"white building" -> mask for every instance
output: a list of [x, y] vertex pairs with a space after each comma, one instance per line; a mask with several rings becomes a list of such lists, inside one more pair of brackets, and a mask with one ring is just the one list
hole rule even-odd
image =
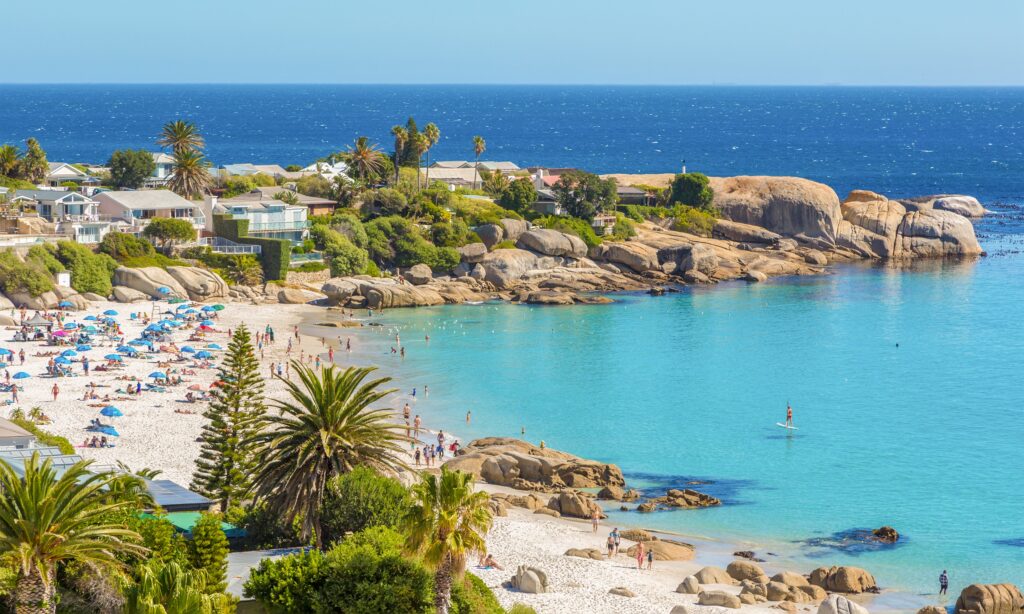
[[53, 187], [61, 186], [63, 183], [72, 182], [79, 185], [92, 183], [98, 184], [99, 180], [71, 165], [67, 163], [53, 162], [48, 162], [48, 172], [44, 180], [45, 185]]
[[106, 234], [112, 230], [112, 222], [100, 220], [98, 202], [77, 192], [64, 190], [18, 190], [11, 199], [12, 203], [32, 206], [40, 218], [56, 225], [56, 233], [70, 238], [79, 243], [91, 244], [100, 242]]
[[135, 234], [139, 233], [152, 218], [172, 218], [188, 220], [199, 232], [205, 228], [207, 216], [200, 203], [194, 203], [168, 190], [140, 190], [138, 191], [105, 191], [97, 193], [94, 198], [99, 204], [99, 212], [102, 217], [122, 220], [130, 227], [124, 231]]
[[206, 201], [212, 203], [212, 210], [217, 213], [229, 214], [236, 219], [244, 219], [249, 221], [247, 234], [254, 237], [286, 239], [296, 245], [301, 243], [308, 235], [309, 222], [308, 218], [309, 208], [302, 204], [291, 205], [276, 199], [255, 200], [247, 198], [220, 200], [209, 196]]

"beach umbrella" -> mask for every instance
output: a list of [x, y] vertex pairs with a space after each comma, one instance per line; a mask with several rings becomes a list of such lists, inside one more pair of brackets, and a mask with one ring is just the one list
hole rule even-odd
[[96, 321], [98, 318], [94, 315], [89, 315], [83, 318], [83, 319], [87, 321]]
[[120, 417], [124, 414], [117, 408], [113, 406], [107, 406], [101, 409], [100, 414], [107, 417]]
[[74, 303], [71, 302], [71, 301], [63, 300], [58, 303], [58, 307], [63, 308], [67, 308], [74, 307]]
[[80, 352], [84, 352], [89, 351], [92, 349], [90, 345], [85, 344], [81, 344], [77, 346], [76, 345], [76, 350]]
[[66, 329], [74, 329], [78, 327], [78, 324], [74, 322], [69, 322], [64, 325], [65, 330]]
[[83, 330], [87, 332], [92, 333], [98, 332], [98, 331], [97, 327], [90, 325], [83, 328]]
[[216, 311], [221, 311], [225, 309], [225, 306], [221, 304], [215, 304], [211, 307]]
[[151, 323], [144, 329], [147, 331], [159, 331], [161, 328], [159, 324], [155, 323]]
[[187, 301], [184, 299], [179, 297], [175, 297], [168, 300], [168, 303], [173, 304], [181, 303], [185, 303]]
[[211, 320], [203, 320], [200, 324], [201, 326], [212, 327], [216, 324]]
[[187, 314], [194, 314], [198, 313], [198, 311], [192, 308], [189, 308], [182, 313]]
[[110, 316], [115, 316], [119, 315], [117, 311], [112, 309], [109, 309], [105, 311], [104, 310], [103, 315]]
[[62, 352], [60, 356], [67, 357], [77, 356], [79, 354], [74, 350], [69, 349]]
[[133, 346], [144, 346], [149, 345], [151, 344], [147, 341], [139, 339], [135, 339], [135, 340], [130, 341], [129, 340], [128, 345]]
[[109, 354], [104, 357], [106, 360], [110, 360], [120, 362], [123, 360], [121, 356], [117, 354]]
[[155, 372], [150, 373], [148, 377], [150, 378], [159, 379], [167, 379], [167, 375], [163, 372], [157, 371], [153, 371]]
[[10, 350], [5, 348], [0, 348], [0, 355], [10, 355], [14, 353]]
[[63, 337], [67, 335], [67, 333], [66, 332], [62, 330], [58, 330], [53, 333], [53, 336], [58, 337]]
[[16, 373], [12, 378], [18, 380], [25, 379], [32, 377], [27, 373], [23, 371]]
[[222, 348], [223, 347], [216, 343], [211, 343], [206, 346], [209, 349], [217, 350], [221, 350]]
[[102, 433], [106, 435], [115, 437], [119, 437], [119, 433], [114, 427], [110, 426], [104, 426], [97, 429]]
[[186, 353], [194, 353], [197, 351], [191, 346], [185, 346], [180, 349], [181, 352]]
[[71, 364], [72, 362], [71, 360], [63, 356], [59, 356], [61, 357], [56, 358], [54, 362], [58, 364]]
[[161, 294], [169, 294], [171, 293], [171, 289], [165, 286], [162, 286], [156, 289]]
[[196, 358], [203, 359], [212, 358], [213, 356], [214, 355], [209, 352], [204, 350], [196, 353], [195, 356]]
[[201, 308], [201, 311], [206, 312], [210, 312], [217, 311], [210, 305], [208, 305]]

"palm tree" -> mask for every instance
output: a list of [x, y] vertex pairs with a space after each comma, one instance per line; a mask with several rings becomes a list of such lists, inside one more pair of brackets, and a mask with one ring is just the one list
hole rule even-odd
[[430, 150], [439, 140], [440, 136], [439, 128], [432, 121], [425, 126], [423, 133], [427, 141], [427, 145], [425, 151], [427, 157], [426, 174], [426, 187], [429, 188]]
[[482, 136], [477, 135], [473, 137], [474, 150], [476, 158], [476, 161], [474, 167], [474, 186], [478, 185], [477, 184], [479, 161], [480, 157], [486, 149], [486, 142]]
[[177, 561], [163, 561], [152, 560], [140, 568], [138, 582], [127, 591], [125, 609], [126, 614], [166, 614], [171, 613], [220, 614], [234, 611], [229, 596], [223, 593], [207, 593], [208, 585], [206, 573], [200, 569], [185, 569]]
[[395, 142], [394, 161], [395, 183], [399, 183], [400, 173], [400, 162], [402, 158], [404, 149], [409, 137], [408, 132], [405, 128], [399, 125], [394, 125], [390, 132], [394, 136]]
[[451, 604], [452, 576], [461, 576], [468, 556], [475, 552], [482, 552], [485, 548], [484, 536], [490, 528], [492, 521], [488, 493], [480, 491], [474, 492], [471, 474], [458, 471], [451, 471], [442, 465], [440, 475], [426, 474], [412, 489], [413, 504], [402, 522], [406, 535], [405, 549], [408, 553], [421, 555], [425, 563], [435, 569], [435, 604], [438, 614], [447, 614]]
[[133, 501], [112, 499], [107, 491], [113, 479], [109, 474], [93, 474], [88, 471], [89, 461], [81, 461], [71, 466], [59, 478], [50, 460], [41, 462], [37, 452], [25, 462], [23, 478], [6, 461], [0, 463], [0, 555], [18, 568], [14, 595], [14, 609], [17, 614], [56, 613], [55, 584], [57, 568], [70, 562], [103, 569], [123, 567], [118, 555], [143, 555], [149, 551], [137, 544], [141, 539], [138, 534], [112, 522], [112, 518], [131, 509]]
[[254, 256], [250, 255], [241, 255], [232, 259], [228, 264], [226, 272], [229, 279], [236, 284], [246, 286], [256, 286], [262, 284], [263, 280], [263, 272], [261, 266]]
[[385, 155], [376, 144], [370, 144], [368, 137], [361, 136], [356, 139], [355, 143], [344, 152], [343, 156], [353, 178], [361, 180], [368, 184], [373, 183], [375, 179], [379, 178], [385, 169]]
[[212, 186], [213, 180], [208, 170], [208, 164], [201, 152], [193, 150], [183, 150], [175, 153], [172, 168], [172, 172], [167, 185], [172, 191], [188, 199], [200, 196]]
[[5, 144], [0, 147], [0, 176], [12, 177], [18, 166], [21, 154], [16, 146], [9, 144]]
[[158, 145], [170, 148], [175, 155], [187, 151], [198, 151], [205, 146], [204, 140], [194, 123], [181, 120], [176, 120], [163, 125], [160, 138], [156, 141]]
[[314, 534], [318, 548], [322, 546], [322, 531], [320, 525], [320, 509], [326, 484], [332, 477], [346, 473], [361, 465], [383, 472], [393, 472], [406, 467], [402, 457], [408, 440], [397, 423], [391, 420], [393, 413], [391, 409], [373, 409], [369, 407], [395, 391], [381, 389], [391, 378], [382, 378], [363, 383], [376, 368], [348, 368], [344, 370], [323, 366], [319, 373], [301, 363], [292, 361], [293, 379], [284, 381], [291, 400], [274, 402], [278, 415], [269, 414], [261, 433], [256, 437], [261, 468], [254, 481], [253, 491], [257, 499], [267, 502], [269, 509], [288, 522], [301, 517], [301, 534], [304, 539]]

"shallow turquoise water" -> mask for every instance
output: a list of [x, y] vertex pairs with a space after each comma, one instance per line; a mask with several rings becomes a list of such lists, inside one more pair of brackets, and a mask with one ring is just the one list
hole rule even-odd
[[[871, 569], [885, 587], [932, 592], [939, 570], [948, 568], [954, 589], [975, 581], [1024, 581], [1024, 548], [994, 542], [1024, 538], [1019, 481], [1024, 474], [1021, 371], [1024, 334], [1019, 315], [1024, 297], [1023, 259], [1006, 245], [993, 256], [973, 263], [922, 265], [913, 270], [853, 266], [826, 277], [776, 280], [761, 285], [725, 284], [658, 298], [627, 294], [608, 306], [553, 308], [494, 304], [390, 311], [376, 320], [384, 323], [365, 348], [388, 370], [399, 368], [403, 400], [414, 386], [420, 389], [414, 409], [429, 424], [451, 424], [464, 439], [485, 435], [518, 436], [523, 426], [530, 441], [619, 464], [633, 482], [663, 488], [699, 478], [715, 482], [701, 488], [724, 499], [721, 508], [641, 514], [614, 512], [616, 522], [750, 541], [757, 550], [799, 555], [808, 568], [821, 564], [855, 564]], [[854, 555], [796, 542], [854, 528], [869, 528], [890, 523], [907, 537], [904, 546]], [[784, 420], [786, 402], [792, 402], [799, 431], [791, 436], [774, 424]], [[408, 350], [405, 360], [389, 354], [395, 330]], [[465, 425], [465, 411], [472, 410], [472, 425]]]

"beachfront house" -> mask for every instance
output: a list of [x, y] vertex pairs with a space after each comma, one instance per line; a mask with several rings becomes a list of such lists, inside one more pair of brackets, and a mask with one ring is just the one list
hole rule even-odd
[[206, 217], [200, 205], [187, 200], [168, 190], [141, 190], [137, 191], [105, 191], [97, 193], [94, 197], [99, 204], [100, 219], [119, 220], [126, 224], [124, 231], [133, 234], [139, 234], [148, 222], [154, 218], [174, 218], [187, 220], [199, 231], [203, 230], [206, 224]]
[[508, 161], [482, 161], [478, 162], [462, 160], [446, 161], [436, 161], [430, 164], [430, 169], [472, 169], [475, 167], [482, 170], [511, 174], [521, 170], [515, 163]]
[[347, 181], [351, 181], [347, 174], [348, 168], [347, 164], [341, 161], [336, 162], [315, 162], [301, 169], [299, 174], [303, 175], [316, 174], [323, 176], [327, 179], [332, 180], [337, 177], [342, 177]]
[[540, 214], [546, 216], [553, 215], [558, 216], [565, 215], [565, 211], [561, 204], [557, 202], [554, 192], [547, 188], [537, 189], [537, 199], [532, 205], [534, 210]]
[[308, 236], [309, 222], [309, 210], [305, 205], [299, 204], [294, 205], [272, 198], [263, 198], [262, 191], [259, 198], [236, 198], [220, 200], [210, 196], [206, 200], [211, 203], [213, 212], [227, 214], [236, 219], [244, 219], [249, 221], [247, 234], [252, 237], [285, 239], [298, 246]]
[[0, 418], [0, 455], [2, 455], [2, 450], [9, 449], [19, 449], [28, 447], [35, 441], [35, 437], [28, 431], [7, 419]]
[[174, 160], [173, 156], [163, 152], [151, 152], [155, 167], [153, 172], [145, 182], [145, 186], [151, 188], [160, 187], [166, 184], [173, 173]]
[[99, 219], [98, 202], [77, 192], [65, 190], [17, 190], [10, 202], [22, 211], [33, 209], [38, 217], [54, 225], [53, 234], [65, 236], [79, 243], [88, 244], [99, 243], [113, 227], [111, 221]]
[[56, 187], [69, 182], [81, 185], [93, 184], [97, 185], [101, 182], [96, 178], [67, 163], [53, 162], [48, 162], [48, 172], [43, 182], [46, 186]]
[[[284, 186], [257, 187], [247, 193], [239, 195], [229, 200], [233, 202], [252, 201], [259, 202], [275, 200], [278, 195], [283, 193], [288, 195], [288, 200], [294, 199], [299, 204], [307, 208], [308, 216], [331, 215], [338, 207], [338, 203], [330, 199], [302, 194], [294, 190], [291, 183]], [[226, 202], [221, 199], [221, 203]]]
[[595, 233], [599, 236], [611, 234], [614, 228], [617, 219], [614, 214], [600, 212], [602, 213], [596, 213], [592, 221], [591, 225]]
[[297, 179], [309, 173], [299, 172], [291, 172], [276, 164], [266, 164], [236, 163], [221, 166], [219, 170], [233, 176], [252, 176], [258, 174], [266, 175], [276, 179], [284, 178], [289, 179]]

